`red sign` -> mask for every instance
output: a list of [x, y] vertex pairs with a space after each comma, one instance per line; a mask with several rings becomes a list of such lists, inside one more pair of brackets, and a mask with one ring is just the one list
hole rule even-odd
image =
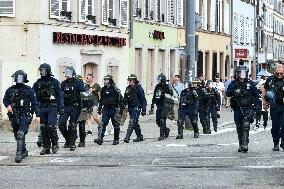
[[235, 49], [235, 58], [247, 58], [248, 54], [248, 49]]
[[65, 33], [57, 32], [53, 32], [53, 43], [70, 44], [78, 44], [83, 45], [87, 44], [89, 45], [91, 44], [98, 45], [115, 46], [119, 47], [126, 46], [126, 38], [113, 37], [105, 36], [92, 35], [80, 34]]

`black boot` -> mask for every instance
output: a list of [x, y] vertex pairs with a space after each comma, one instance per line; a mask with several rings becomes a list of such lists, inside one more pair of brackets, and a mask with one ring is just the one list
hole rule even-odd
[[132, 141], [135, 142], [140, 142], [144, 140], [143, 136], [141, 132], [141, 129], [139, 124], [137, 124], [135, 128], [135, 131], [137, 138]]
[[78, 147], [85, 147], [85, 137], [86, 139], [85, 125], [86, 121], [84, 120], [83, 120], [79, 122], [79, 133], [80, 141], [78, 145]]
[[280, 150], [279, 147], [279, 142], [275, 141], [277, 142], [274, 142], [274, 146], [272, 150], [275, 151], [279, 151]]
[[103, 122], [100, 122], [98, 126], [98, 138], [93, 140], [95, 141], [94, 142], [98, 144], [98, 145], [102, 145], [103, 141], [104, 134], [103, 129]]
[[41, 147], [43, 142], [42, 143], [42, 138], [41, 129], [42, 125], [40, 125], [40, 130], [38, 136], [37, 146], [40, 147]]
[[215, 121], [213, 123], [213, 128], [216, 133], [217, 131], [217, 127], [218, 123], [219, 122]]
[[70, 123], [69, 130], [69, 145], [70, 151], [74, 151], [76, 148], [75, 141], [76, 143], [77, 135], [77, 128], [76, 130], [77, 124], [75, 123]]
[[52, 153], [57, 153], [58, 149], [59, 149], [58, 142], [58, 138], [59, 138], [57, 133], [57, 129], [55, 125], [49, 125], [49, 134], [52, 145]]
[[199, 136], [199, 132], [198, 125], [196, 121], [194, 121], [193, 120], [192, 125], [194, 132], [194, 138], [198, 138]]
[[284, 150], [284, 136], [282, 136], [280, 147]]
[[115, 145], [119, 144], [119, 139], [120, 129], [119, 124], [118, 126], [114, 126], [114, 136], [113, 145]]
[[249, 137], [249, 124], [248, 122], [244, 122], [243, 128], [241, 129], [243, 129], [242, 138], [242, 145], [241, 152], [246, 153], [247, 153], [248, 149]]
[[49, 127], [47, 125], [43, 125], [39, 128], [41, 128], [42, 139], [43, 143], [43, 148], [41, 152], [40, 151], [40, 155], [50, 154], [50, 147], [51, 145], [49, 135]]
[[134, 119], [130, 119], [127, 131], [126, 136], [125, 135], [124, 141], [125, 143], [129, 143], [131, 135], [132, 134], [135, 122], [135, 120]]
[[168, 138], [169, 137], [170, 129], [166, 127], [165, 128], [165, 138]]
[[160, 138], [159, 136], [158, 141], [164, 140], [165, 138], [166, 123], [166, 120], [165, 119], [161, 119], [160, 122]]
[[177, 139], [183, 139], [183, 123], [180, 119], [177, 124], [178, 124], [178, 134], [176, 138]]
[[239, 144], [238, 152], [242, 152], [242, 130], [240, 125], [235, 126], [237, 127], [237, 132], [238, 136]]
[[16, 153], [15, 162], [19, 163], [21, 162], [23, 158], [23, 154], [21, 153], [23, 153], [24, 139], [24, 132], [22, 131], [18, 131], [17, 134], [17, 146]]
[[69, 134], [67, 128], [68, 127], [64, 124], [59, 124], [59, 126], [58, 127], [61, 133], [65, 140], [65, 142], [63, 148], [69, 148]]

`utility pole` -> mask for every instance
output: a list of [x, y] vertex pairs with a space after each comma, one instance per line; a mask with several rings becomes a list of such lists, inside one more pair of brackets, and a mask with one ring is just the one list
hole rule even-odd
[[[233, 20], [234, 15], [233, 0], [231, 0], [231, 9], [230, 13], [231, 11], [230, 30], [231, 36], [230, 40], [231, 46], [231, 66], [230, 66], [233, 70], [234, 68], [234, 38], [233, 40], [234, 36], [234, 18]], [[232, 71], [231, 72], [232, 74]]]
[[[257, 31], [256, 27], [258, 27], [256, 23], [257, 19], [256, 16], [257, 8], [256, 4], [252, 5], [254, 6], [254, 37], [253, 35], [254, 39], [254, 51], [253, 62], [251, 68], [251, 72], [253, 80], [254, 79], [256, 79], [256, 61], [257, 51], [258, 53], [257, 49], [258, 43]], [[258, 3], [260, 2], [255, 2]]]
[[133, 0], [130, 0], [129, 3], [129, 45], [131, 46], [133, 38]]
[[195, 32], [195, 14], [196, 0], [187, 0], [186, 3], [186, 32], [185, 36], [186, 40], [186, 81], [192, 81], [195, 76]]

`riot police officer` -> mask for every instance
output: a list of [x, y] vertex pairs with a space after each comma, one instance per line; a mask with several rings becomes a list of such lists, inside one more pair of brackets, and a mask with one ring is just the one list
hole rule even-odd
[[24, 84], [29, 82], [27, 78], [27, 74], [22, 70], [17, 70], [12, 76], [13, 80], [17, 84], [10, 87], [6, 90], [5, 95], [3, 99], [3, 102], [8, 112], [9, 120], [11, 121], [11, 125], [13, 129], [14, 136], [17, 142], [17, 148], [16, 153], [15, 162], [21, 162], [24, 158], [28, 156], [28, 152], [26, 149], [25, 136], [28, 132], [29, 126], [32, 120], [32, 114], [35, 113], [36, 115], [36, 120], [39, 124], [40, 120], [40, 113], [38, 105], [36, 100], [34, 91], [28, 86]]
[[154, 109], [154, 105], [155, 103], [157, 107], [156, 114], [156, 123], [160, 128], [160, 136], [158, 139], [159, 141], [169, 137], [170, 129], [166, 127], [166, 121], [168, 113], [172, 110], [168, 103], [170, 99], [173, 94], [173, 90], [170, 86], [167, 80], [165, 75], [161, 73], [157, 78], [158, 82], [159, 83], [155, 86], [154, 93], [152, 100], [151, 108], [150, 113], [152, 113]]
[[50, 65], [46, 63], [40, 65], [38, 69], [40, 74], [41, 78], [36, 81], [33, 86], [40, 109], [41, 123], [40, 130], [42, 139], [43, 147], [42, 152], [41, 150], [40, 155], [50, 154], [50, 149], [52, 146], [52, 152], [55, 153], [58, 151], [58, 138], [56, 125], [57, 123], [57, 114], [63, 106], [63, 97], [62, 92], [60, 87], [60, 83], [57, 79], [53, 78]]
[[183, 125], [185, 120], [186, 114], [189, 118], [194, 131], [194, 138], [198, 138], [199, 136], [197, 118], [198, 120], [198, 112], [199, 104], [198, 95], [196, 91], [197, 85], [197, 81], [192, 81], [194, 82], [189, 81], [187, 88], [183, 89], [180, 96], [179, 110], [178, 129], [178, 137], [177, 135], [176, 139], [183, 139]]
[[102, 145], [103, 141], [104, 134], [106, 130], [106, 126], [108, 125], [110, 119], [111, 119], [113, 127], [114, 127], [114, 136], [113, 145], [115, 145], [119, 144], [119, 138], [120, 126], [119, 122], [115, 119], [118, 113], [122, 115], [123, 113], [124, 106], [123, 105], [123, 98], [119, 89], [116, 87], [112, 76], [108, 74], [108, 75], [104, 76], [104, 86], [101, 91], [101, 97], [99, 101], [98, 115], [102, 115], [102, 119], [98, 126], [98, 138], [93, 141], [99, 145]]
[[[218, 123], [217, 118], [217, 112], [220, 111], [221, 99], [220, 93], [218, 91], [214, 86], [213, 88], [213, 81], [211, 80], [207, 80], [206, 86], [206, 90], [209, 96], [209, 109], [211, 117], [213, 124], [214, 131], [217, 132], [217, 127]], [[211, 132], [210, 125], [210, 120], [209, 123], [209, 132]]]
[[230, 83], [226, 93], [228, 97], [231, 97], [231, 106], [234, 112], [234, 119], [236, 126], [238, 135], [239, 143], [239, 147], [238, 152], [246, 153], [248, 151], [249, 135], [250, 125], [253, 121], [253, 117], [254, 111], [260, 110], [261, 108], [257, 89], [254, 84], [253, 81], [249, 80], [248, 75], [248, 68], [244, 66], [238, 66], [235, 70], [235, 80]]
[[206, 82], [204, 85], [204, 81], [202, 82], [201, 80], [201, 82], [196, 90], [199, 98], [199, 113], [200, 121], [202, 125], [203, 129], [203, 133], [206, 134], [211, 134], [210, 125], [210, 96], [206, 88]]
[[268, 77], [264, 85], [264, 89], [262, 91], [262, 95], [264, 104], [264, 108], [266, 112], [270, 105], [270, 113], [272, 121], [272, 127], [271, 132], [274, 144], [273, 151], [279, 151], [279, 141], [281, 138], [281, 143], [280, 147], [284, 148], [284, 100], [283, 102], [284, 96], [284, 76], [283, 78], [284, 70], [283, 65], [279, 64], [276, 64], [274, 74], [273, 76]]
[[130, 117], [129, 123], [126, 135], [124, 141], [124, 142], [129, 143], [130, 137], [133, 131], [134, 130], [137, 136], [138, 137], [132, 141], [134, 142], [138, 142], [143, 141], [143, 135], [142, 135], [140, 126], [138, 122], [140, 111], [142, 116], [146, 115], [146, 110], [147, 102], [146, 100], [144, 91], [142, 87], [139, 83], [135, 74], [131, 74], [128, 78], [129, 85], [128, 86], [125, 91], [124, 98], [124, 106], [128, 106], [128, 110]]
[[[83, 83], [78, 79], [75, 78], [76, 73], [73, 67], [66, 67], [64, 71], [64, 74], [66, 78], [61, 84], [61, 88], [63, 93], [64, 101], [64, 107], [59, 118], [59, 129], [66, 141], [64, 145], [64, 148], [70, 148], [70, 151], [74, 151], [76, 148], [75, 144], [77, 137], [77, 123], [80, 113], [80, 103], [81, 101], [80, 96], [80, 92], [84, 92], [85, 90]], [[70, 118], [68, 128], [67, 127], [67, 121], [70, 116]]]

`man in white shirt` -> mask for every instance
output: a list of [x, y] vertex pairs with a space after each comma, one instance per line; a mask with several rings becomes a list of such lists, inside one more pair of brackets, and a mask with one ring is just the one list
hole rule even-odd
[[225, 88], [224, 83], [221, 82], [219, 77], [216, 77], [216, 79], [215, 86], [213, 87], [217, 88], [219, 93], [220, 93], [221, 99], [221, 104], [223, 104], [223, 94], [225, 90]]

